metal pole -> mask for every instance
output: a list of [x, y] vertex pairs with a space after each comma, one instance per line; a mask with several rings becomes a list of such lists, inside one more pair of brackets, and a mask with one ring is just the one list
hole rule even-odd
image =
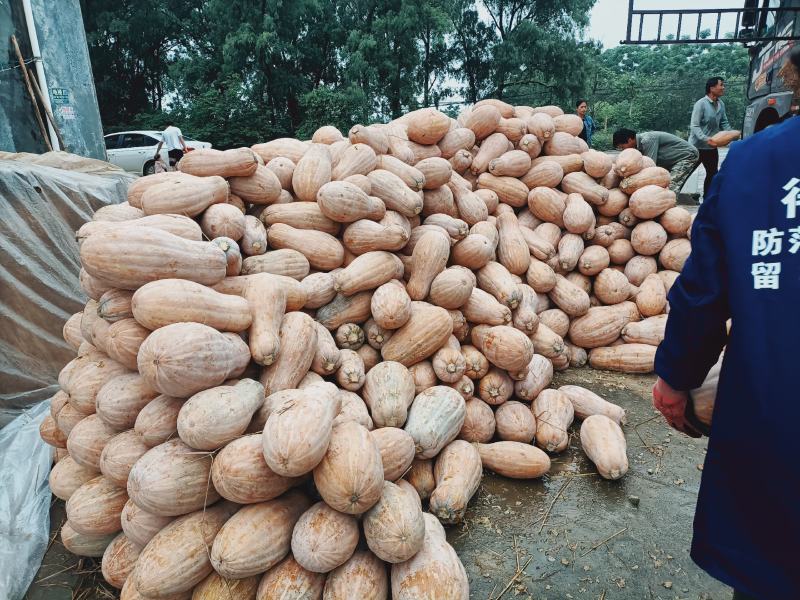
[[634, 5], [634, 0], [629, 0], [628, 20], [627, 25], [627, 40], [629, 41], [631, 40], [632, 22], [633, 13]]
[[[30, 43], [38, 79], [41, 85], [44, 99], [43, 103], [46, 109], [52, 113], [52, 108], [49, 95], [49, 89], [41, 58], [41, 54], [34, 20], [30, 0], [22, 0], [25, 19]], [[58, 150], [62, 149], [59, 145], [58, 138], [53, 127], [49, 126], [50, 137], [51, 145]]]
[[34, 108], [35, 115], [46, 145], [49, 151], [53, 150], [51, 143], [41, 116], [28, 74], [26, 66], [15, 36], [11, 35], [11, 40], [15, 50], [29, 95]]
[[34, 90], [42, 103], [46, 114], [50, 124], [55, 131], [59, 144], [62, 149], [66, 150], [67, 148], [53, 115], [51, 111], [44, 102], [43, 94], [33, 73], [29, 70], [30, 79], [33, 85]]

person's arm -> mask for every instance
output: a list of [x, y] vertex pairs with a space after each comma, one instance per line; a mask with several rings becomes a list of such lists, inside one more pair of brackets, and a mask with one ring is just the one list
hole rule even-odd
[[693, 136], [702, 142], [709, 143], [709, 137], [702, 130], [701, 124], [703, 111], [703, 105], [701, 100], [695, 103], [692, 113], [690, 124], [690, 131]]
[[657, 159], [659, 147], [659, 141], [657, 136], [644, 134], [641, 139], [641, 146], [640, 150], [642, 154], [652, 159], [656, 164], [658, 163]]
[[727, 339], [726, 322], [730, 315], [728, 300], [728, 285], [723, 240], [717, 225], [716, 213], [720, 202], [719, 193], [726, 175], [724, 167], [714, 179], [708, 196], [699, 209], [692, 231], [692, 252], [679, 276], [672, 287], [668, 297], [670, 309], [664, 339], [657, 351], [655, 361], [655, 372], [674, 390], [688, 391], [701, 385], [710, 369], [716, 362]]
[[182, 146], [184, 152], [187, 152], [188, 150], [186, 144], [182, 135], [179, 135], [179, 139]]
[[159, 141], [154, 157], [155, 160], [159, 160], [158, 159], [160, 155], [160, 152], [163, 145], [163, 140], [161, 141]]

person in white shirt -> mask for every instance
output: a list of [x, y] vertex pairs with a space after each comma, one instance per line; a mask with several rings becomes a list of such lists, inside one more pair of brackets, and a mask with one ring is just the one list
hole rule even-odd
[[187, 149], [181, 130], [174, 125], [172, 121], [168, 121], [166, 129], [162, 133], [162, 139], [159, 143], [155, 155], [156, 161], [160, 155], [160, 150], [164, 144], [167, 148], [170, 161], [170, 165], [174, 167], [180, 161]]

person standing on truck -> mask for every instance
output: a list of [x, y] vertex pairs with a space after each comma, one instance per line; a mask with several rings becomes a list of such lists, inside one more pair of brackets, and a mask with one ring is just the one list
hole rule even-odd
[[706, 83], [706, 95], [695, 103], [691, 116], [689, 142], [698, 149], [700, 162], [704, 166], [706, 173], [704, 184], [704, 196], [708, 194], [711, 181], [718, 171], [719, 161], [719, 155], [716, 143], [710, 138], [718, 132], [732, 129], [727, 117], [724, 103], [721, 99], [725, 92], [725, 83], [723, 78], [716, 76], [708, 79]]
[[636, 148], [644, 155], [650, 157], [657, 165], [670, 171], [670, 184], [669, 189], [678, 194], [688, 178], [698, 165], [699, 158], [698, 149], [679, 137], [669, 133], [657, 131], [646, 132], [639, 134], [632, 130], [623, 128], [616, 131], [613, 136], [613, 145], [618, 149]]
[[174, 125], [173, 121], [167, 121], [167, 126], [162, 133], [162, 139], [159, 143], [155, 155], [155, 161], [159, 158], [162, 145], [166, 145], [170, 161], [170, 165], [174, 167], [188, 150], [180, 129]]
[[[670, 310], [664, 339], [655, 357], [655, 370], [659, 377], [653, 390], [654, 404], [671, 426], [697, 438], [699, 434], [687, 423], [688, 391], [699, 387], [726, 345], [718, 386], [695, 518], [691, 557], [706, 572], [735, 589], [734, 599], [800, 599], [800, 578], [797, 573], [798, 540], [800, 536], [800, 477], [794, 446], [798, 423], [796, 339], [800, 338], [800, 313], [796, 309], [800, 294], [800, 160], [800, 119], [793, 118], [762, 131], [733, 146], [698, 213], [692, 229], [692, 252], [668, 296]], [[800, 52], [792, 57], [796, 90], [800, 94]], [[730, 317], [732, 325], [728, 336], [725, 323]]]
[[592, 145], [592, 135], [596, 130], [596, 126], [594, 121], [588, 113], [588, 101], [584, 99], [579, 99], [576, 104], [576, 114], [582, 119], [584, 127], [578, 137], [585, 141], [590, 148]]

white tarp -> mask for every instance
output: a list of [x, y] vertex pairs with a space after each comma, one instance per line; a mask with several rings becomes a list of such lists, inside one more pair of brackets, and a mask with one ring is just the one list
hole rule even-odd
[[[65, 320], [85, 305], [86, 297], [79, 285], [78, 276], [80, 267], [78, 249], [74, 233], [99, 207], [125, 201], [128, 183], [133, 179], [109, 164], [60, 153], [49, 153], [38, 158], [39, 162], [63, 165], [67, 169], [32, 164], [27, 160], [0, 160], [0, 428], [18, 415], [21, 410], [52, 396], [57, 390], [57, 374], [74, 355], [63, 340], [61, 331]], [[66, 169], [90, 170], [101, 175]]]

